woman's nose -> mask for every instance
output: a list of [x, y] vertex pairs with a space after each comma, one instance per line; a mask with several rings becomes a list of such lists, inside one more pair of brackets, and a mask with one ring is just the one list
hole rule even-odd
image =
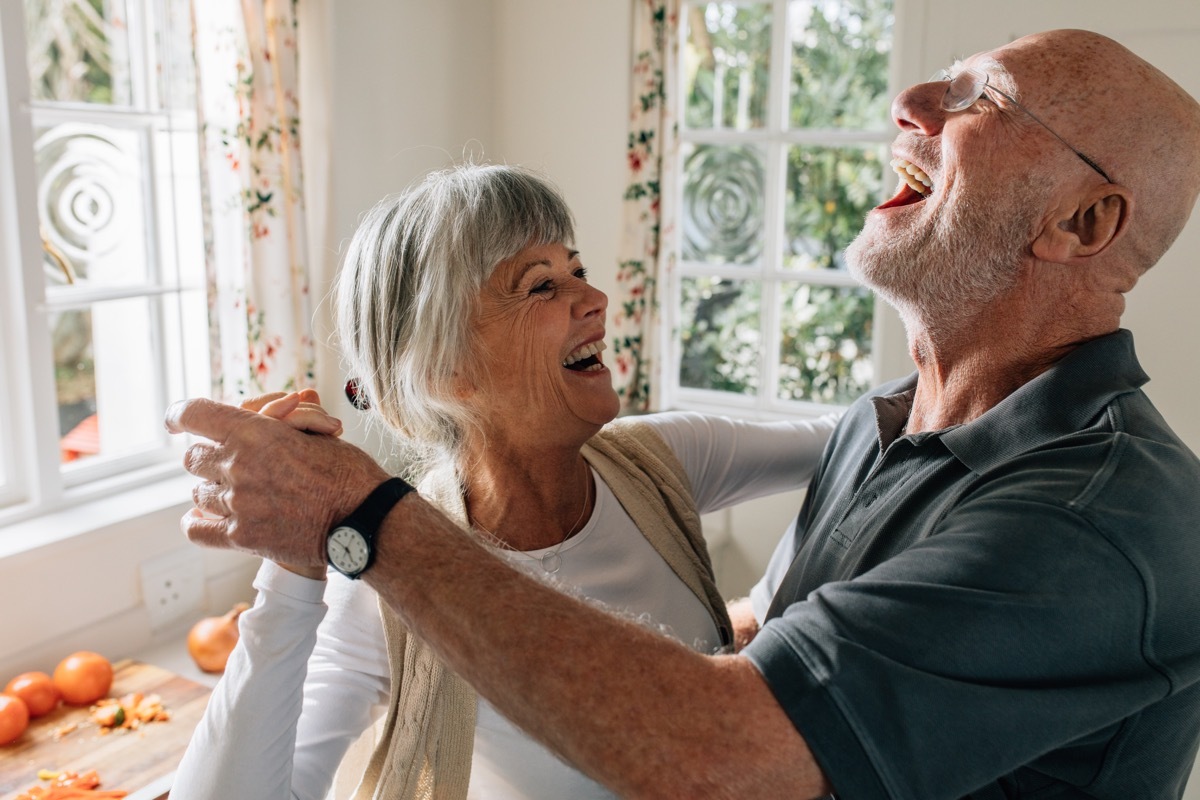
[[580, 279], [578, 283], [580, 291], [574, 305], [575, 313], [582, 318], [598, 314], [602, 316], [606, 313], [608, 298], [604, 292]]
[[930, 136], [938, 135], [943, 128], [947, 112], [942, 108], [942, 102], [946, 89], [946, 83], [938, 81], [913, 85], [897, 94], [891, 105], [891, 115], [894, 122], [901, 131]]

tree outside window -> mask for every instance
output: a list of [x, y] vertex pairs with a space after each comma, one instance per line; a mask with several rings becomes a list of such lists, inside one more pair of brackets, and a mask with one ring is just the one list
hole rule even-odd
[[676, 403], [748, 405], [780, 411], [800, 403], [839, 405], [847, 403], [872, 384], [873, 297], [846, 273], [843, 252], [861, 226], [865, 214], [881, 200], [888, 168], [886, 143], [890, 141], [888, 76], [892, 45], [892, 0], [773, 0], [769, 2], [684, 3], [681, 24], [682, 95], [679, 170], [678, 244], [673, 329]]

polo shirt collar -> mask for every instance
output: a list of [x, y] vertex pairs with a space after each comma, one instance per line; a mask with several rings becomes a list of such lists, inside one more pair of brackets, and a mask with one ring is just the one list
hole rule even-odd
[[[1137, 361], [1131, 332], [1122, 329], [1079, 346], [1045, 372], [1023, 385], [995, 406], [971, 422], [928, 434], [921, 434], [919, 438], [938, 437], [963, 464], [976, 473], [981, 473], [1024, 452], [1084, 428], [1119, 395], [1135, 391], [1150, 380]], [[876, 398], [876, 416], [881, 445], [891, 444], [886, 431], [897, 430], [894, 419], [898, 404], [911, 405], [915, 379], [911, 378], [898, 386], [900, 393]]]

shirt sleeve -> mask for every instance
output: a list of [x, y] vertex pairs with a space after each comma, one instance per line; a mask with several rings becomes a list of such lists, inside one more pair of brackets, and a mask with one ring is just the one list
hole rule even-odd
[[801, 488], [811, 479], [824, 448], [840, 416], [833, 413], [814, 419], [798, 419], [765, 422], [737, 420], [728, 417], [690, 412], [666, 412], [631, 418], [652, 425], [674, 451], [687, 472], [699, 513], [707, 513], [760, 497]]
[[315, 785], [327, 791], [339, 764], [350, 746], [360, 734], [383, 714], [390, 696], [390, 671], [377, 593], [366, 583], [330, 572], [326, 594], [329, 611], [320, 628], [304, 686], [304, 702], [298, 728], [293, 784], [297, 787]]
[[[350, 743], [365, 729], [387, 695], [387, 669], [379, 614], [369, 587], [331, 575], [329, 582], [306, 579], [265, 561], [254, 583], [258, 593], [254, 606], [239, 618], [240, 637], [175, 776], [171, 796], [177, 800], [220, 797], [293, 798], [297, 800], [322, 800], [327, 794], [338, 765]], [[326, 592], [332, 609], [327, 619]]]

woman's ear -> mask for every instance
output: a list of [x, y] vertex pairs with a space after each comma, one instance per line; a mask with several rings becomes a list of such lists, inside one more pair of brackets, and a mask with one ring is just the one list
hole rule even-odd
[[1127, 226], [1132, 205], [1128, 190], [1116, 184], [1105, 184], [1094, 189], [1082, 198], [1078, 205], [1056, 219], [1049, 219], [1032, 245], [1033, 254], [1040, 260], [1056, 263], [1069, 264], [1100, 254], [1121, 237]]

